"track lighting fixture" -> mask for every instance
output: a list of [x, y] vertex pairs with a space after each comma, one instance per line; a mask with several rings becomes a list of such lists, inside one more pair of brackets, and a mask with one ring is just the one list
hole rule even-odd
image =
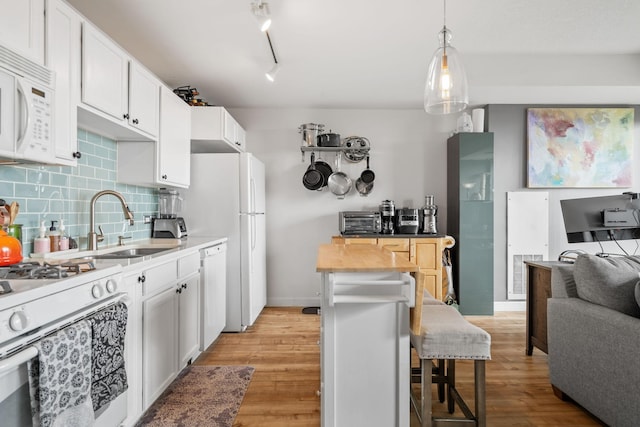
[[260, 0], [256, 0], [251, 6], [252, 11], [254, 15], [258, 21], [260, 30], [265, 33], [270, 27], [272, 21], [270, 15], [268, 4]]
[[272, 42], [268, 31], [265, 32], [269, 45], [272, 55], [274, 61], [274, 65], [265, 75], [268, 81], [273, 82], [275, 81], [275, 77], [278, 72], [279, 72], [280, 68], [280, 66], [276, 57]]

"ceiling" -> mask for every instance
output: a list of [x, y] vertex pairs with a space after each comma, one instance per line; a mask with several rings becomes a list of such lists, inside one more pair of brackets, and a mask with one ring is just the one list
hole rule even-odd
[[[269, 32], [281, 70], [272, 84], [263, 76], [274, 64], [266, 35], [260, 32], [250, 9], [251, 0], [67, 0], [172, 88], [187, 85], [197, 88], [202, 99], [210, 104], [229, 107], [364, 108], [421, 109], [428, 62], [438, 46], [437, 36], [443, 24], [443, 2], [438, 0], [268, 0], [273, 23]], [[471, 105], [493, 103], [611, 103], [640, 104], [640, 3], [636, 0], [448, 0], [446, 22], [454, 37], [452, 45], [458, 49], [467, 70]]]

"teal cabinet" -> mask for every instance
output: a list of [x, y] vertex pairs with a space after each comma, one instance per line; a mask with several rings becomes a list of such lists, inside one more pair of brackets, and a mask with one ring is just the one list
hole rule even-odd
[[447, 140], [447, 233], [455, 238], [456, 244], [452, 250], [453, 278], [461, 313], [465, 315], [492, 315], [494, 302], [493, 262], [494, 230], [493, 214], [494, 210], [493, 186], [494, 172], [493, 133], [458, 133]]

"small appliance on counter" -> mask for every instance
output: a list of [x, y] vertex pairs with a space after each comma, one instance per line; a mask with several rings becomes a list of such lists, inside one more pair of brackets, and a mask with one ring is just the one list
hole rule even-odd
[[377, 211], [343, 211], [339, 213], [339, 230], [342, 235], [377, 234], [381, 233], [381, 214]]
[[184, 218], [177, 216], [181, 209], [181, 199], [177, 190], [170, 190], [165, 188], [161, 188], [158, 193], [159, 216], [152, 219], [152, 238], [187, 238], [187, 230]]
[[395, 216], [396, 212], [394, 202], [390, 200], [384, 200], [381, 204], [379, 208], [381, 214], [382, 224], [382, 234], [394, 234], [395, 226], [394, 228]]
[[426, 195], [425, 198], [425, 206], [421, 210], [422, 222], [422, 226], [420, 232], [424, 234], [437, 234], [437, 207], [434, 203], [434, 195]]
[[419, 218], [418, 209], [410, 208], [402, 208], [397, 210], [396, 211], [396, 223], [397, 227], [396, 231], [400, 234], [417, 234], [419, 229]]

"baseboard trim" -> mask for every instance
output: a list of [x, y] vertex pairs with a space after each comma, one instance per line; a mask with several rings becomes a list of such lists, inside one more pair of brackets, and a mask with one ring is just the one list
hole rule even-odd
[[494, 301], [494, 312], [517, 311], [526, 311], [526, 301]]
[[278, 307], [297, 307], [316, 306], [320, 306], [320, 298], [316, 297], [317, 298], [267, 298], [267, 306]]
[[[267, 306], [278, 307], [295, 307], [316, 306], [320, 306], [320, 298], [268, 298], [267, 302]], [[494, 301], [494, 311], [498, 312], [513, 311], [526, 311], [526, 301]]]

